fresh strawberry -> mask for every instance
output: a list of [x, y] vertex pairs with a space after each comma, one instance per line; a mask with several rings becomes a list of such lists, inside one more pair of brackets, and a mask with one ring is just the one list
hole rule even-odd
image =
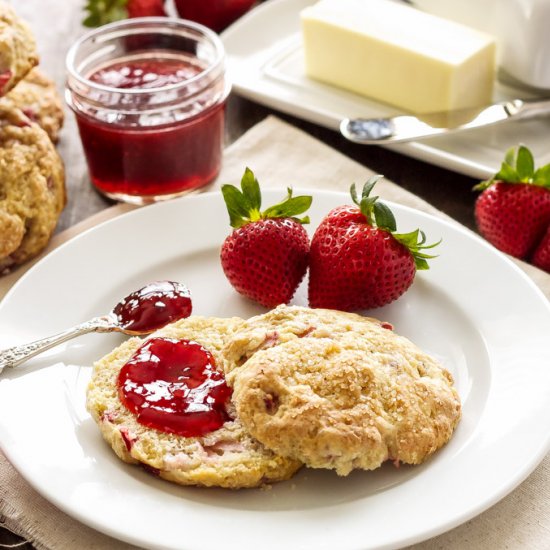
[[309, 218], [298, 219], [296, 216], [303, 213], [310, 207], [312, 200], [311, 196], [292, 196], [292, 190], [288, 188], [288, 196], [280, 203], [261, 212], [261, 194], [258, 182], [251, 170], [247, 168], [241, 182], [241, 190], [231, 185], [222, 185], [222, 193], [228, 209], [231, 226], [236, 229], [225, 239], [221, 249], [221, 263], [225, 274], [232, 286], [241, 294], [267, 307], [271, 307], [290, 301], [306, 272], [308, 264], [309, 238], [302, 224], [309, 223]]
[[545, 235], [540, 242], [536, 248], [531, 258], [531, 263], [541, 269], [549, 273], [550, 273], [550, 224]]
[[217, 32], [221, 32], [222, 30], [252, 7], [256, 0], [175, 0], [175, 6], [178, 13], [182, 18], [198, 22], [212, 29]]
[[498, 249], [518, 258], [528, 258], [544, 235], [550, 223], [550, 164], [535, 170], [533, 155], [525, 146], [520, 145], [517, 149], [512, 147], [507, 153], [500, 169], [491, 179], [480, 183], [473, 189], [483, 191], [476, 200], [475, 215], [479, 233]]
[[164, 5], [164, 0], [128, 0], [126, 7], [130, 18], [154, 16], [167, 16]]
[[88, 27], [97, 27], [112, 22], [130, 17], [163, 16], [167, 15], [164, 5], [164, 0], [88, 0], [84, 10], [88, 13], [82, 24]]
[[356, 206], [341, 206], [334, 209], [324, 218], [313, 236], [310, 252], [309, 303], [310, 307], [322, 307], [350, 311], [380, 307], [397, 299], [409, 288], [413, 281], [417, 269], [428, 269], [427, 259], [434, 257], [421, 251], [439, 244], [425, 245], [425, 234], [418, 230], [403, 234], [396, 233], [396, 223], [392, 211], [375, 196], [370, 196], [372, 189], [381, 176], [374, 176], [364, 185], [361, 198], [357, 196], [355, 185], [351, 185], [351, 196]]

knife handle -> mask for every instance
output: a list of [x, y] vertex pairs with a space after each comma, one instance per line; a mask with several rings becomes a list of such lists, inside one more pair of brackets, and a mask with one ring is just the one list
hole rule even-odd
[[545, 99], [541, 100], [515, 100], [508, 103], [514, 104], [516, 111], [510, 110], [510, 115], [517, 119], [526, 119], [546, 116], [546, 115], [550, 114], [550, 99]]

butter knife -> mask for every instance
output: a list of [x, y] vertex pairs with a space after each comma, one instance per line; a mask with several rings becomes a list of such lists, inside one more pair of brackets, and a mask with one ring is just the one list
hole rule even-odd
[[537, 117], [550, 114], [550, 99], [538, 100], [526, 100], [514, 99], [482, 107], [464, 109], [418, 115], [403, 115], [386, 118], [367, 118], [343, 119], [339, 128], [343, 136], [353, 142], [364, 144], [377, 144], [405, 142], [434, 136], [462, 131], [486, 126], [509, 120], [516, 120]]

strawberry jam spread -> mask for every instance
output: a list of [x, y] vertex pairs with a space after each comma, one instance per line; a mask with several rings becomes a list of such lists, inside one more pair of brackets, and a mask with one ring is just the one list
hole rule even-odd
[[154, 429], [187, 437], [198, 437], [220, 428], [229, 418], [226, 409], [226, 404], [231, 395], [231, 389], [227, 386], [223, 374], [216, 369], [215, 361], [210, 352], [198, 343], [191, 341], [157, 337], [147, 340], [121, 369], [118, 378], [118, 389], [121, 402], [136, 415], [139, 423]]
[[192, 303], [189, 291], [186, 286], [180, 283], [169, 281], [160, 281], [149, 284], [128, 296], [115, 307], [113, 312], [116, 316], [118, 325], [127, 330], [138, 332], [151, 332], [179, 319], [188, 318], [192, 311]]

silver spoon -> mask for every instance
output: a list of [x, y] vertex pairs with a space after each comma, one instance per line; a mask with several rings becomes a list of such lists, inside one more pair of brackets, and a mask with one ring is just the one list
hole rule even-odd
[[0, 375], [5, 368], [16, 367], [32, 357], [73, 338], [92, 332], [119, 332], [130, 335], [141, 335], [148, 334], [175, 320], [190, 316], [192, 308], [190, 293], [186, 286], [180, 283], [169, 281], [160, 281], [149, 284], [130, 294], [119, 302], [108, 314], [94, 318], [62, 332], [33, 342], [0, 350]]
[[422, 115], [403, 115], [386, 118], [373, 118], [369, 119], [359, 118], [342, 120], [340, 127], [341, 134], [350, 141], [363, 144], [377, 144], [406, 142], [418, 139], [457, 132], [490, 125], [509, 120], [517, 120], [544, 116], [550, 114], [550, 100], [525, 100], [516, 99], [478, 108], [472, 108], [450, 111], [429, 113]]

